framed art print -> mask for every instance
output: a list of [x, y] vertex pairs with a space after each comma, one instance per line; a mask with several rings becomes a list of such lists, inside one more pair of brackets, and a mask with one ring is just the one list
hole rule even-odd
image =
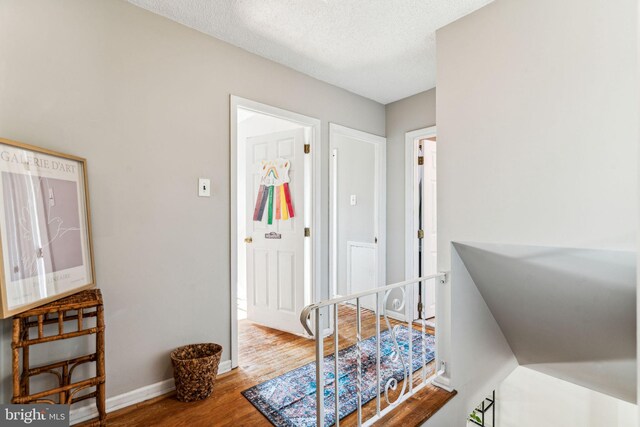
[[0, 276], [1, 317], [5, 318], [28, 309], [88, 288], [95, 286], [86, 164], [85, 159], [48, 150], [0, 138], [0, 253], [2, 258]]

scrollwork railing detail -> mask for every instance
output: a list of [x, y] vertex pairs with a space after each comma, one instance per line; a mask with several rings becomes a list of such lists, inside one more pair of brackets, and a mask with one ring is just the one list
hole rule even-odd
[[[403, 377], [402, 384], [403, 382], [402, 389], [398, 397], [392, 402], [389, 396], [389, 390], [396, 391], [398, 386], [398, 381], [395, 377], [391, 377], [386, 383], [384, 387], [384, 391], [385, 399], [388, 404], [393, 405], [399, 402], [405, 394], [407, 386], [407, 367], [399, 345], [397, 339], [396, 333], [399, 329], [399, 325], [392, 327], [387, 312], [387, 305], [388, 299], [391, 293], [391, 289], [385, 292], [383, 303], [383, 316], [387, 325], [392, 341], [394, 352], [391, 356], [391, 360], [395, 362], [399, 360], [402, 366]], [[399, 311], [404, 310], [405, 304], [405, 290], [401, 287], [400, 289], [402, 297], [400, 306], [395, 309]]]
[[[318, 426], [327, 424], [327, 416], [334, 418], [335, 427], [340, 424], [339, 416], [340, 412], [339, 359], [340, 355], [339, 346], [340, 341], [338, 315], [338, 305], [356, 303], [356, 331], [355, 360], [351, 361], [352, 367], [346, 366], [342, 369], [356, 369], [357, 426], [370, 427], [389, 413], [398, 409], [400, 405], [420, 390], [432, 383], [435, 378], [445, 374], [445, 365], [435, 373], [429, 368], [432, 359], [427, 362], [427, 336], [424, 321], [421, 326], [421, 338], [416, 337], [416, 342], [421, 351], [422, 382], [415, 385], [413, 380], [415, 363], [413, 338], [416, 328], [412, 317], [415, 313], [413, 309], [413, 292], [421, 288], [424, 296], [424, 282], [428, 280], [439, 279], [439, 283], [447, 284], [446, 274], [438, 273], [364, 291], [317, 302], [306, 306], [300, 313], [300, 321], [305, 330], [315, 341], [316, 390], [324, 390], [325, 376], [324, 338], [320, 312], [325, 307], [333, 310], [333, 315], [334, 369], [334, 383], [333, 414], [326, 414], [325, 409], [325, 393], [316, 392], [316, 422]], [[376, 414], [364, 420], [363, 401], [362, 396], [367, 377], [363, 373], [364, 359], [370, 360], [369, 349], [365, 349], [363, 338], [367, 336], [367, 328], [361, 324], [361, 310], [367, 310], [375, 315], [375, 352], [376, 374], [375, 383]], [[380, 366], [381, 354], [381, 317], [384, 317], [391, 343], [386, 339], [385, 347], [390, 348], [391, 362], [403, 370], [401, 379], [398, 370], [391, 378], [383, 377]], [[387, 307], [392, 293], [401, 296], [393, 310], [397, 312], [405, 312], [407, 321], [392, 327]], [[362, 298], [375, 297], [375, 310], [369, 307], [361, 307]], [[408, 331], [408, 343], [400, 345], [400, 340], [404, 324]], [[425, 306], [422, 306], [418, 317], [423, 319]], [[381, 407], [383, 393], [387, 404], [385, 408]], [[400, 394], [392, 400], [392, 391]], [[398, 391], [402, 380], [402, 389]]]

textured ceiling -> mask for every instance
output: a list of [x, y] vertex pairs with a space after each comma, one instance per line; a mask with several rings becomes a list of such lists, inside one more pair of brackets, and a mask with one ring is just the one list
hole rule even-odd
[[314, 77], [385, 104], [436, 87], [435, 48], [435, 30], [491, 2], [493, 0], [128, 0], [136, 5]]

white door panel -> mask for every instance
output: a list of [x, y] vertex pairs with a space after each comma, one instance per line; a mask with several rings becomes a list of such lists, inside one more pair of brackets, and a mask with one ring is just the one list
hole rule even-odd
[[[349, 241], [347, 244], [348, 249], [347, 254], [347, 278], [348, 294], [353, 294], [363, 292], [371, 289], [377, 282], [377, 264], [376, 260], [377, 254], [377, 248], [375, 244]], [[375, 310], [375, 296], [368, 296], [361, 299], [361, 306], [371, 310]], [[355, 301], [350, 301], [350, 303], [355, 303]]]
[[[437, 187], [436, 182], [436, 142], [426, 138], [424, 141], [424, 183], [425, 181], [423, 196], [424, 203], [423, 214], [424, 233], [423, 248], [423, 276], [437, 274], [437, 196], [436, 191]], [[435, 316], [435, 289], [436, 283], [435, 279], [426, 282], [425, 287], [425, 293], [423, 301], [425, 313], [425, 318], [430, 318]]]
[[[246, 243], [247, 267], [247, 316], [249, 320], [277, 329], [294, 333], [304, 333], [298, 318], [299, 314], [304, 307], [304, 207], [304, 170], [305, 166], [304, 153], [304, 129], [297, 129], [248, 138], [246, 146], [247, 160], [247, 200], [246, 231], [251, 241]], [[255, 204], [259, 194], [263, 171], [260, 162], [274, 160], [280, 158], [290, 161], [289, 186], [294, 213], [293, 217], [286, 220], [276, 219], [277, 199], [275, 192], [278, 187], [274, 187], [272, 219], [272, 224], [268, 224], [268, 201], [261, 221], [253, 221]], [[270, 233], [274, 233], [279, 238], [268, 238]]]

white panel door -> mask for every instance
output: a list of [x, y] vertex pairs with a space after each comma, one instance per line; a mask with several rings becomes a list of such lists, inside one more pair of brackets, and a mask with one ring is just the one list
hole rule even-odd
[[[247, 237], [245, 241], [246, 251], [247, 315], [248, 319], [269, 327], [293, 333], [304, 333], [299, 320], [299, 314], [304, 307], [305, 296], [304, 291], [304, 175], [305, 162], [304, 157], [304, 128], [247, 138], [246, 151], [247, 164], [246, 189], [246, 223]], [[264, 174], [263, 161], [270, 161], [280, 159], [290, 162], [289, 177], [290, 198], [294, 213], [294, 217], [287, 219], [276, 219], [278, 187], [274, 187], [272, 217], [272, 223], [269, 224], [269, 202], [267, 197], [261, 221], [254, 220], [254, 213]]]
[[[423, 196], [423, 225], [424, 233], [422, 259], [423, 271], [423, 276], [437, 274], [437, 196], [436, 191], [437, 187], [436, 182], [436, 142], [430, 139], [425, 139], [423, 143], [424, 167]], [[435, 278], [426, 282], [424, 299], [423, 301], [425, 313], [425, 318], [428, 319], [435, 316]]]

